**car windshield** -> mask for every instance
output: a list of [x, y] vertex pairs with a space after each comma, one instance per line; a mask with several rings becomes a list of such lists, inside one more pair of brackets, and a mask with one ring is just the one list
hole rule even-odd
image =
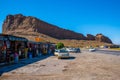
[[67, 53], [69, 51], [64, 50], [60, 50], [60, 53]]

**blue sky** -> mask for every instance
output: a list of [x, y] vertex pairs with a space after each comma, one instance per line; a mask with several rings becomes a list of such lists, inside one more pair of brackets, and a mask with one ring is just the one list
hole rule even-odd
[[88, 33], [95, 35], [98, 33], [101, 33], [108, 37], [116, 44], [120, 44], [120, 1], [118, 0], [0, 0], [0, 32], [2, 32], [2, 24], [8, 14], [16, 14], [20, 13], [26, 16], [33, 16], [45, 21], [52, 24], [59, 26], [59, 27], [75, 31], [76, 32], [82, 33], [85, 35]]

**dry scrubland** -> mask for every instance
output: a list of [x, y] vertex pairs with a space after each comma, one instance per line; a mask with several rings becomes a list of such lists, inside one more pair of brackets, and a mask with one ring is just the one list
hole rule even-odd
[[101, 54], [93, 52], [82, 51], [82, 53], [80, 54], [70, 54], [72, 57], [69, 59], [65, 59], [59, 60], [54, 56], [48, 57], [48, 58], [23, 67], [21, 67], [17, 69], [7, 73], [5, 73], [1, 76], [0, 80], [120, 80], [120, 56], [111, 55], [107, 54]]
[[111, 50], [113, 50], [120, 51], [120, 48], [111, 48]]

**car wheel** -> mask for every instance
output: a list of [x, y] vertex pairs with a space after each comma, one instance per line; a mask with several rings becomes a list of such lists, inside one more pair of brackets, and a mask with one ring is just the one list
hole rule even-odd
[[61, 59], [61, 57], [58, 57], [58, 59]]

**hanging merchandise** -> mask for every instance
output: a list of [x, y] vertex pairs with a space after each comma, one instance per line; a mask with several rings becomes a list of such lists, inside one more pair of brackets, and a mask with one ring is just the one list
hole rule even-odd
[[17, 63], [18, 63], [19, 59], [18, 53], [16, 52], [15, 51], [14, 58], [14, 62]]
[[6, 41], [7, 48], [10, 48], [10, 41]]
[[21, 50], [19, 50], [19, 56], [21, 56]]

